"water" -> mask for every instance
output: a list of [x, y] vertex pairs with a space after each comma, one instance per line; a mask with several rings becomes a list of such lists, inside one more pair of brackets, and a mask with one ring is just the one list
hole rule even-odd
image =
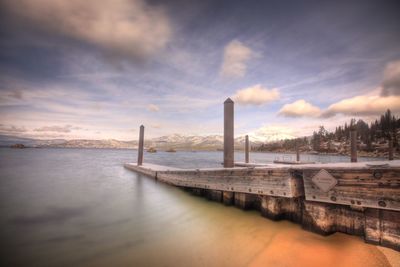
[[[286, 221], [274, 222], [261, 217], [257, 211], [244, 211], [193, 196], [181, 190], [161, 183], [123, 168], [122, 163], [136, 161], [136, 151], [128, 150], [64, 149], [5, 149], [0, 149], [0, 266], [341, 266], [390, 266], [385, 254], [400, 260], [397, 252], [367, 244], [357, 237], [340, 234], [324, 237], [304, 231], [297, 225]], [[145, 162], [192, 168], [220, 166], [222, 152], [179, 152], [167, 153], [145, 154]], [[252, 159], [257, 162], [271, 162], [278, 154], [254, 153]], [[344, 157], [335, 157], [334, 161], [349, 161]], [[332, 156], [323, 160], [333, 160]], [[239, 160], [242, 155], [236, 155]]]
[[[223, 162], [223, 156], [222, 152], [213, 152], [203, 151], [170, 153], [161, 151], [156, 153], [146, 153], [145, 158], [146, 158], [145, 162], [181, 168], [193, 168], [216, 167], [222, 167], [221, 163]], [[250, 154], [250, 161], [256, 163], [273, 163], [274, 160], [281, 160], [292, 161], [296, 160], [296, 155], [287, 153], [268, 153], [254, 152]], [[334, 155], [319, 155], [303, 154], [299, 157], [301, 161], [326, 163], [331, 162], [350, 162], [350, 158], [348, 156]], [[236, 151], [235, 154], [235, 161], [240, 162], [245, 162], [244, 152]], [[371, 161], [382, 160], [381, 158], [359, 157], [359, 161]], [[130, 157], [130, 161], [136, 161], [136, 155], [135, 153], [134, 158]]]

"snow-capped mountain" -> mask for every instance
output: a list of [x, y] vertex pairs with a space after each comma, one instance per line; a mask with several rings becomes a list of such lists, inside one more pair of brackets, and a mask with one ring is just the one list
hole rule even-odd
[[188, 149], [215, 149], [222, 148], [223, 142], [223, 137], [219, 135], [200, 136], [196, 136], [192, 135], [188, 136], [177, 134], [172, 135], [164, 136], [147, 140], [145, 140], [145, 145], [158, 148], [165, 148]]
[[[68, 140], [59, 139], [55, 140], [44, 140], [32, 139], [9, 136], [0, 136], [0, 146], [9, 146], [16, 143], [20, 143], [30, 147], [54, 147], [77, 148], [137, 148], [138, 142], [137, 140], [129, 141], [122, 141], [113, 139], [97, 140], [78, 139]], [[208, 135], [204, 136], [196, 135], [189, 135], [173, 134], [145, 140], [145, 147], [152, 147], [163, 150], [171, 148], [185, 150], [214, 150], [223, 148], [223, 135]], [[274, 136], [265, 136], [258, 134], [249, 134], [250, 142], [252, 146], [256, 146], [266, 142], [284, 139], [289, 136], [276, 135]], [[246, 136], [242, 135], [235, 138], [235, 147], [239, 149], [243, 148]]]

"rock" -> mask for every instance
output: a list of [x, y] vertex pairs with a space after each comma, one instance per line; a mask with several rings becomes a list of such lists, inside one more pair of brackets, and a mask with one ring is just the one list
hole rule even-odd
[[16, 148], [21, 149], [26, 148], [25, 145], [21, 144], [16, 144], [9, 146], [12, 148]]

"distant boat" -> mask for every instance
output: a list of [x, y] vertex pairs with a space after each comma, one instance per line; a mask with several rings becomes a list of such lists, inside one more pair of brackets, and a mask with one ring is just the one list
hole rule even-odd
[[147, 148], [147, 152], [150, 153], [156, 153], [157, 151], [155, 148], [151, 147], [148, 149]]
[[167, 150], [165, 151], [167, 152], [176, 152], [176, 150], [172, 148], [171, 148]]

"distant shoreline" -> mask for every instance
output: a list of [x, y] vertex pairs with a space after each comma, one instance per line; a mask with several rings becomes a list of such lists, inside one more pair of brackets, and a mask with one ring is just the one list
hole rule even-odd
[[[137, 150], [137, 148], [133, 148], [101, 147], [58, 147], [46, 146], [40, 147], [26, 146], [22, 149], [18, 148], [12, 148], [9, 146], [0, 146], [0, 148], [6, 148], [15, 150], [34, 149], [91, 149], [102, 150], [100, 149], [109, 150]], [[304, 152], [299, 154], [302, 156], [337, 156], [350, 157], [350, 155], [344, 154], [320, 152], [322, 153], [312, 153]], [[201, 152], [223, 152], [222, 150], [212, 149], [196, 149], [192, 150], [186, 149], [175, 149], [176, 153], [181, 152], [194, 152], [192, 153]], [[250, 151], [250, 153], [265, 154], [287, 154], [294, 155], [297, 153], [294, 151]], [[383, 155], [373, 155], [365, 154], [365, 152], [359, 151], [358, 157], [365, 158], [379, 158], [384, 159], [387, 158]], [[158, 153], [162, 152], [169, 153], [166, 150], [160, 149], [156, 152]], [[235, 152], [244, 152], [244, 150], [240, 149], [236, 149]], [[400, 155], [395, 155], [395, 159], [400, 159]]]

